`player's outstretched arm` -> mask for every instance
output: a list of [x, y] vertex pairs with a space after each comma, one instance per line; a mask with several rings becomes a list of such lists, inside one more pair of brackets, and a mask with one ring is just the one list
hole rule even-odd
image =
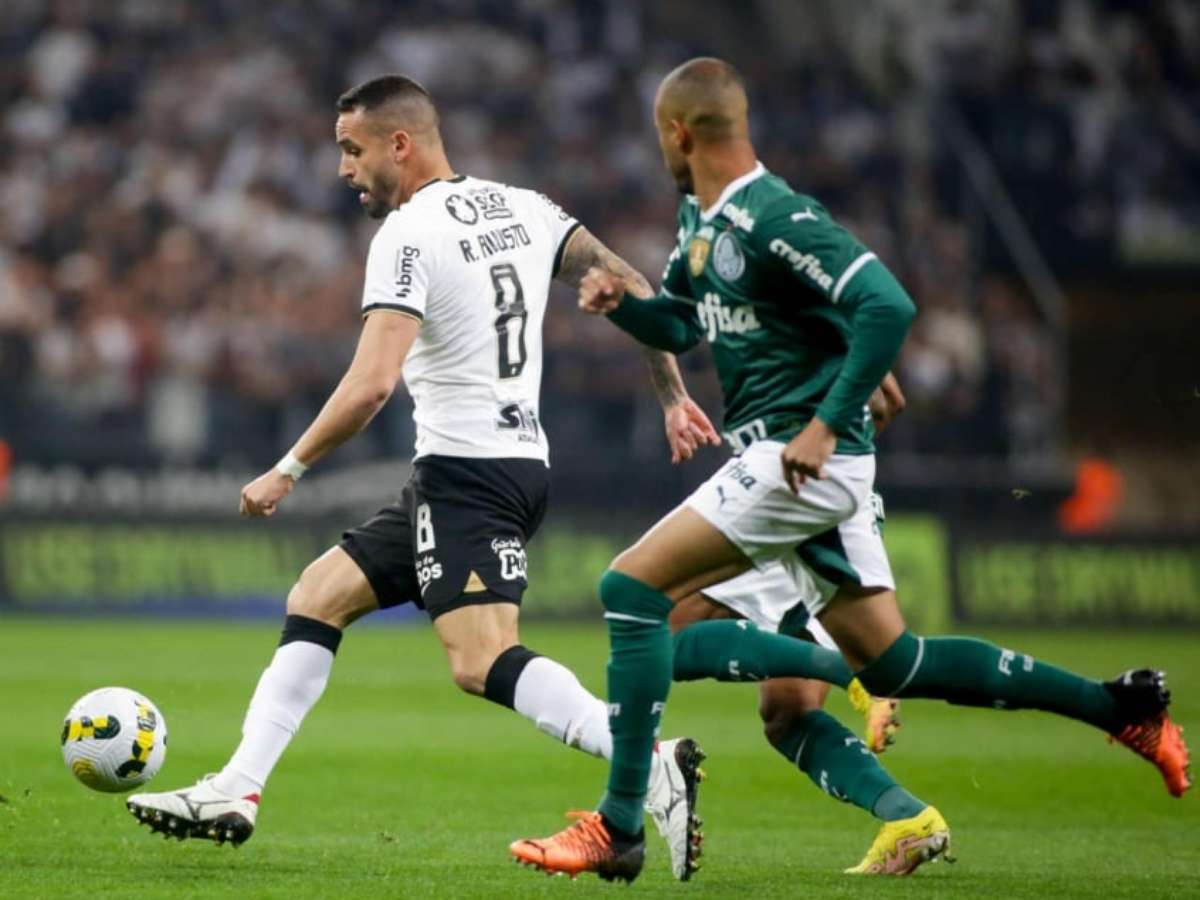
[[578, 227], [565, 246], [556, 279], [575, 289], [579, 289], [589, 271], [594, 268], [608, 273], [623, 282], [625, 291], [640, 299], [646, 299], [654, 296], [655, 292], [645, 277], [605, 245], [585, 227]]
[[[673, 464], [690, 459], [698, 448], [706, 444], [720, 445], [720, 437], [702, 409], [689, 397], [674, 355], [642, 343], [651, 375], [652, 383], [664, 412], [665, 428]], [[652, 298], [655, 293], [645, 277], [583, 227], [579, 227], [568, 241], [557, 276], [559, 280], [582, 292], [585, 282], [591, 283], [602, 276], [612, 279], [611, 286], [640, 300]]]
[[697, 344], [701, 335], [693, 304], [665, 292], [655, 295], [644, 277], [608, 249], [584, 228], [579, 228], [569, 241], [557, 277], [579, 289], [579, 308], [590, 314], [603, 314], [645, 346], [672, 353], [682, 352]]
[[408, 314], [377, 310], [367, 314], [355, 354], [346, 373], [312, 423], [280, 463], [244, 487], [241, 496], [241, 514], [251, 516], [270, 516], [307, 468], [362, 430], [380, 410], [390, 397], [399, 379], [404, 360], [420, 328], [420, 321]]

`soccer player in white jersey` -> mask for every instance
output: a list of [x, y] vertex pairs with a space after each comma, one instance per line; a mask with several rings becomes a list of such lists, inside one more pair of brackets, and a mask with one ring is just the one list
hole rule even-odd
[[[526, 544], [539, 526], [546, 504], [548, 449], [538, 410], [542, 357], [542, 323], [552, 277], [577, 288], [588, 269], [598, 265], [638, 284], [646, 282], [556, 205], [539, 193], [454, 173], [442, 147], [435, 105], [421, 85], [401, 76], [383, 76], [345, 93], [337, 103], [336, 140], [341, 151], [340, 176], [357, 190], [367, 214], [384, 220], [371, 245], [366, 266], [362, 335], [349, 369], [309, 428], [277, 465], [242, 489], [241, 512], [249, 516], [272, 516], [309, 467], [363, 429], [388, 400], [402, 374], [414, 401], [417, 436], [412, 475], [400, 497], [307, 567], [289, 594], [282, 640], [251, 699], [238, 749], [220, 772], [182, 790], [129, 796], [129, 811], [157, 832], [238, 844], [252, 835], [264, 784], [306, 715], [323, 693], [344, 628], [372, 610], [412, 602], [427, 611], [446, 650], [454, 682], [462, 689], [513, 709], [570, 746], [607, 759], [612, 753], [606, 704], [586, 690], [567, 668], [522, 646], [518, 634], [518, 606], [526, 586]], [[687, 738], [662, 742], [651, 773], [647, 809], [667, 840], [676, 877], [689, 876], [700, 841], [694, 811], [699, 748]], [[655, 384], [664, 405], [671, 449], [677, 458], [719, 438], [703, 413], [687, 398], [672, 355], [648, 351]]]

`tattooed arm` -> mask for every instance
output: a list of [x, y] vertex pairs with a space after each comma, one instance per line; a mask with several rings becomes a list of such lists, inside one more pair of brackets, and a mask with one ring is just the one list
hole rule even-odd
[[575, 230], [564, 249], [560, 265], [555, 278], [577, 290], [588, 270], [593, 267], [600, 268], [623, 280], [627, 292], [640, 299], [652, 297], [656, 293], [645, 277], [607, 247], [586, 228], [581, 226]]
[[[668, 441], [672, 450], [672, 463], [690, 459], [696, 448], [705, 444], [720, 444], [720, 438], [707, 417], [688, 395], [674, 355], [642, 345], [650, 370], [652, 383], [665, 415]], [[580, 287], [585, 275], [593, 268], [599, 269], [623, 281], [626, 292], [638, 299], [651, 298], [656, 293], [645, 277], [607, 247], [583, 226], [577, 228], [564, 249], [556, 279], [576, 289]]]
[[[582, 225], [571, 236], [565, 249], [556, 279], [578, 290], [586, 273], [592, 268], [599, 268], [622, 280], [628, 293], [640, 299], [652, 297], [656, 293], [645, 277], [607, 247]], [[686, 399], [687, 395], [674, 355], [641, 345], [648, 361], [655, 391], [664, 410]]]

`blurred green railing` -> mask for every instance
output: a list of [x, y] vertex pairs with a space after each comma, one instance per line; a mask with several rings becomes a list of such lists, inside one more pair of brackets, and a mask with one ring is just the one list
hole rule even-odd
[[[235, 519], [167, 518], [128, 520], [10, 515], [0, 520], [0, 612], [129, 613], [238, 616], [279, 615], [286, 592], [305, 565], [338, 539], [339, 526], [328, 519], [283, 518], [260, 524]], [[1004, 535], [982, 531], [976, 523], [948, 523], [935, 516], [898, 514], [887, 519], [885, 537], [906, 617], [916, 630], [944, 631], [954, 620], [995, 624], [1200, 624], [1200, 543], [1187, 537], [1067, 539], [1051, 535]], [[559, 520], [546, 526], [529, 548], [530, 587], [524, 606], [529, 617], [562, 618], [596, 616], [595, 582], [614, 555], [635, 536], [640, 525], [600, 526]]]

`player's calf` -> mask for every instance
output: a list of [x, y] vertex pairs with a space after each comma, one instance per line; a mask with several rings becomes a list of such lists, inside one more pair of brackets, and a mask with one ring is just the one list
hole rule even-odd
[[840, 653], [812, 642], [763, 630], [747, 619], [717, 621], [705, 621], [690, 625], [677, 632], [673, 638], [674, 651], [673, 678], [678, 681], [693, 680], [710, 677], [722, 681], [761, 681], [774, 678], [813, 678], [846, 688], [853, 676]]
[[[475, 593], [461, 595], [458, 601], [466, 604], [436, 614], [433, 624], [446, 652], [452, 677], [456, 685], [465, 692], [494, 699], [488, 692], [488, 680], [495, 682], [499, 676], [506, 693], [510, 694], [527, 663], [538, 655], [520, 647], [518, 635], [519, 608], [515, 603], [485, 590]], [[510, 698], [496, 701], [508, 706], [512, 705]]]
[[600, 593], [610, 634], [611, 656], [608, 668], [609, 696], [609, 722], [613, 744], [613, 751], [608, 788], [599, 810], [616, 828], [635, 835], [641, 828], [643, 806], [655, 736], [669, 690], [672, 673], [672, 646], [667, 620], [672, 604], [665, 595], [632, 577], [609, 569], [600, 580]]
[[884, 653], [857, 674], [870, 693], [886, 697], [915, 697], [942, 699], [955, 704], [1007, 709], [1037, 709], [1070, 717], [1102, 729], [1157, 766], [1172, 794], [1179, 797], [1191, 784], [1188, 753], [1179, 729], [1166, 714], [1170, 698], [1161, 672], [1147, 669], [1130, 672], [1108, 683], [1091, 680], [1016, 652], [974, 638], [946, 637], [920, 638], [904, 632]]

